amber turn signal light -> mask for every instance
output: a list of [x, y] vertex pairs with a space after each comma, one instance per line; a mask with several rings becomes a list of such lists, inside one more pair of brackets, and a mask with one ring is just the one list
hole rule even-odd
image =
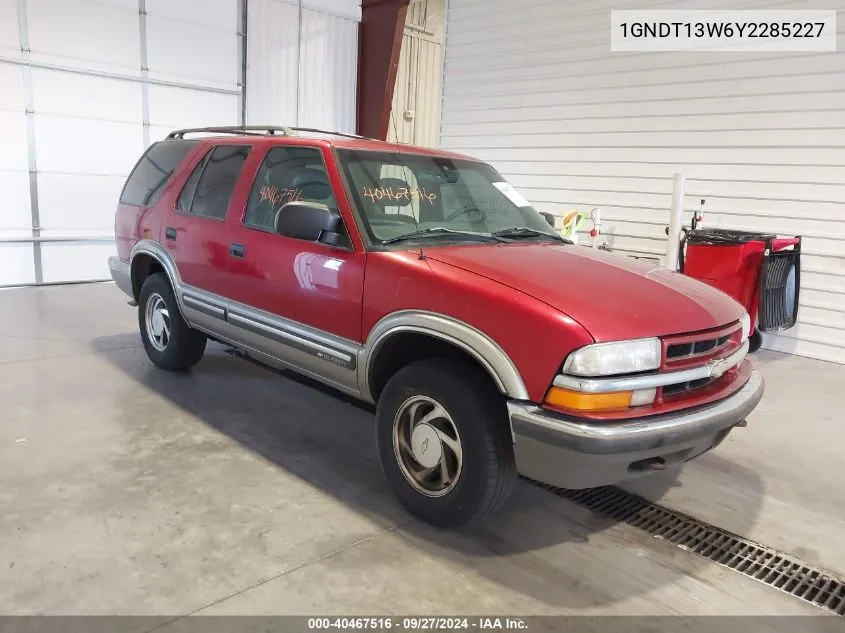
[[592, 411], [622, 409], [628, 408], [630, 404], [632, 391], [605, 393], [584, 393], [556, 387], [552, 387], [548, 392], [545, 398], [545, 403], [554, 407], [573, 410]]

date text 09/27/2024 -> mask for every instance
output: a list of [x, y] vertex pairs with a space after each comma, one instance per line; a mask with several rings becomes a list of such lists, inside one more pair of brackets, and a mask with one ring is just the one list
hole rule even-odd
[[317, 617], [308, 619], [308, 630], [361, 630], [380, 631], [396, 629], [400, 631], [417, 630], [427, 631], [474, 630], [527, 630], [528, 626], [524, 619], [513, 617], [400, 617]]

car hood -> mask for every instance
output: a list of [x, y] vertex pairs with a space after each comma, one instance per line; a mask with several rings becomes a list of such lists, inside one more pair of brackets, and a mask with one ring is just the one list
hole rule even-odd
[[577, 245], [541, 243], [516, 244], [449, 246], [425, 249], [426, 257], [482, 276], [523, 292], [549, 305], [577, 321], [599, 342], [694, 332], [728, 324], [739, 319], [743, 313], [743, 307], [727, 295], [701, 282], [650, 263]]

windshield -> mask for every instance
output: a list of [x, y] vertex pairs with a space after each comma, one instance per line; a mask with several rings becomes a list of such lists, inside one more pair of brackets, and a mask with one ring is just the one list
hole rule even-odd
[[560, 239], [554, 230], [538, 212], [492, 167], [483, 163], [432, 156], [375, 151], [338, 150], [338, 156], [366, 230], [373, 241], [384, 244], [406, 241], [495, 241]]

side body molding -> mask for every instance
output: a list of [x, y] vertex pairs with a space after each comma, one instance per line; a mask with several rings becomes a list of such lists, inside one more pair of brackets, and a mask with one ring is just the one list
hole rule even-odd
[[464, 350], [476, 359], [488, 372], [501, 392], [511, 398], [519, 400], [529, 400], [528, 392], [515, 365], [502, 348], [492, 339], [469, 324], [447, 316], [427, 311], [405, 310], [387, 315], [372, 328], [360, 353], [358, 361], [358, 381], [362, 396], [370, 401], [374, 400], [369, 384], [369, 376], [373, 360], [377, 357], [380, 346], [392, 335], [407, 332], [419, 333], [446, 341]]
[[170, 254], [156, 242], [138, 243], [131, 253], [131, 261], [140, 254], [148, 255], [161, 264], [170, 280], [182, 317], [192, 327], [246, 352], [250, 356], [270, 365], [290, 368], [360, 398], [357, 380], [358, 374], [356, 364], [361, 344], [286, 318], [280, 315], [269, 313], [184, 283]]
[[369, 386], [369, 374], [380, 347], [393, 335], [410, 332], [423, 334], [445, 341], [467, 352], [483, 366], [502, 393], [513, 399], [526, 401], [530, 399], [518, 370], [506, 353], [493, 339], [465, 322], [434, 312], [418, 310], [403, 310], [387, 315], [372, 328], [364, 345], [273, 315], [184, 284], [172, 257], [160, 244], [150, 240], [142, 240], [135, 245], [130, 254], [130, 271], [134, 282], [136, 257], [142, 254], [152, 257], [162, 266], [173, 287], [182, 316], [190, 325], [231, 344], [259, 354], [268, 362], [277, 360], [319, 380], [369, 402], [375, 402]]

